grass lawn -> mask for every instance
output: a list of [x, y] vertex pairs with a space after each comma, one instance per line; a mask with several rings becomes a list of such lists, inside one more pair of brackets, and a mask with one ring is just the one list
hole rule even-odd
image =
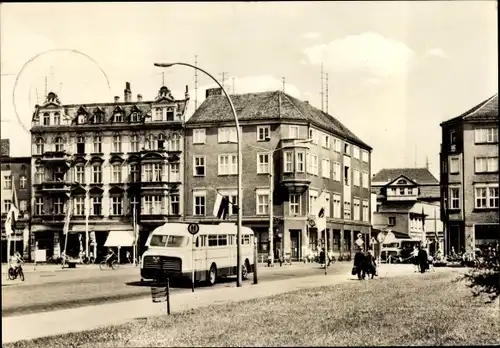
[[458, 273], [438, 273], [414, 274], [403, 277], [359, 281], [355, 280], [335, 286], [304, 290], [257, 300], [207, 307], [167, 316], [136, 320], [127, 324], [84, 332], [7, 344], [3, 347], [88, 347], [163, 346], [359, 346], [386, 345], [469, 345], [500, 344], [500, 327], [498, 303], [485, 305], [485, 298], [475, 298], [463, 282], [458, 283], [452, 282]]

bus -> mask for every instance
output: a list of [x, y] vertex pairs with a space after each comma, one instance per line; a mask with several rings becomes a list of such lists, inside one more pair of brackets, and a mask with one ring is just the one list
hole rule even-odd
[[[187, 278], [192, 281], [194, 266], [194, 282], [200, 282], [206, 281], [212, 286], [219, 277], [237, 276], [237, 225], [233, 223], [221, 223], [217, 225], [206, 225], [200, 224], [198, 233], [193, 236], [188, 231], [189, 223], [166, 223], [153, 231], [149, 236], [146, 244], [148, 248], [142, 256], [141, 269], [141, 281], [148, 280], [156, 280], [161, 277], [166, 276], [172, 278]], [[249, 273], [254, 272], [254, 234], [251, 228], [241, 226], [241, 243], [242, 279], [247, 279]]]

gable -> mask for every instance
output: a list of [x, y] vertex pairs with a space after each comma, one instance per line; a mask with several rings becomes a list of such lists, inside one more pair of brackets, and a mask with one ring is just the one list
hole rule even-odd
[[386, 186], [406, 186], [417, 186], [418, 184], [404, 175], [401, 175], [394, 180], [388, 183]]

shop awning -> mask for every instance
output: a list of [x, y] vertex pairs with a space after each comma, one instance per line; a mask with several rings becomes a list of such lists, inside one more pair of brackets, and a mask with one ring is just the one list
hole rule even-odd
[[133, 232], [131, 231], [110, 231], [108, 235], [107, 239], [104, 245], [106, 247], [129, 247], [133, 245]]

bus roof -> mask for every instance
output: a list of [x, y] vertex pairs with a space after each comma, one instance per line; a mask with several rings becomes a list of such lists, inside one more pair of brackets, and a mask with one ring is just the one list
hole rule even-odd
[[[221, 234], [236, 235], [237, 231], [237, 225], [233, 223], [221, 223], [216, 225], [212, 224], [199, 224], [199, 230], [198, 235], [215, 234]], [[166, 235], [189, 235], [188, 229], [189, 223], [184, 223], [170, 222], [163, 225], [153, 230], [153, 234]], [[241, 234], [248, 234], [253, 235], [253, 230], [247, 227], [242, 226]]]

